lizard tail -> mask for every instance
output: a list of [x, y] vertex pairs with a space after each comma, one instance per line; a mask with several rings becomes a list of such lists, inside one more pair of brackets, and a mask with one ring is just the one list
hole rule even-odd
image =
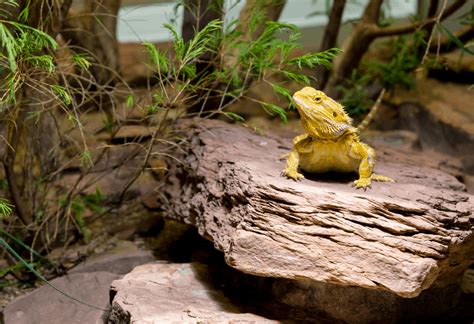
[[363, 132], [372, 120], [376, 113], [377, 113], [378, 109], [386, 91], [386, 90], [387, 89], [383, 88], [380, 93], [376, 101], [372, 107], [369, 112], [359, 125], [358, 124], [357, 129], [358, 133], [359, 133]]

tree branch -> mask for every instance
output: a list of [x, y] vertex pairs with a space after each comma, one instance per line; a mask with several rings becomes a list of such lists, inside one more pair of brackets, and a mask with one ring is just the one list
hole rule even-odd
[[184, 2], [183, 24], [182, 29], [182, 36], [185, 41], [189, 41], [194, 37], [196, 33], [203, 29], [209, 22], [215, 19], [222, 19], [223, 10], [221, 2], [213, 0], [186, 0]]
[[[382, 37], [399, 35], [409, 33], [423, 27], [428, 27], [436, 22], [438, 18], [436, 15], [425, 20], [420, 22], [410, 23], [399, 26], [390, 27], [384, 28], [378, 28], [373, 31], [373, 37]], [[440, 17], [440, 21], [445, 19], [451, 15], [455, 12], [467, 2], [467, 0], [457, 0], [448, 7], [446, 9]]]
[[380, 9], [383, 2], [383, 0], [370, 0], [365, 9], [362, 17], [362, 21], [365, 23], [369, 23], [376, 24], [379, 18], [380, 14]]
[[[8, 182], [9, 191], [18, 217], [24, 226], [28, 226], [33, 222], [33, 218], [26, 204], [22, 198], [21, 192], [17, 182], [17, 177], [14, 170], [17, 150], [20, 144], [20, 138], [23, 128], [23, 122], [17, 126], [16, 124], [12, 125], [8, 124], [8, 145], [5, 145], [5, 149], [4, 153], [3, 162], [5, 174]], [[26, 113], [18, 107], [14, 121], [15, 120], [23, 121], [26, 117]]]
[[342, 17], [346, 2], [346, 0], [335, 0], [332, 7], [328, 23], [325, 28], [324, 33], [323, 39], [319, 50], [322, 51], [332, 48], [336, 45], [337, 38], [341, 23]]
[[[458, 47], [452, 43], [449, 37], [445, 35], [441, 39], [437, 39], [431, 44], [429, 48], [430, 52], [435, 52], [443, 53], [448, 52]], [[469, 40], [474, 39], [474, 25], [469, 25], [461, 28], [452, 34], [459, 39], [464, 44], [468, 42]]]
[[[322, 51], [332, 48], [336, 45], [338, 35], [346, 2], [346, 0], [335, 0], [331, 9], [328, 23], [324, 31], [324, 35], [319, 50]], [[323, 89], [327, 81], [329, 74], [329, 70], [322, 66], [318, 66], [316, 69], [317, 81], [317, 88]]]
[[438, 8], [439, 4], [439, 0], [432, 0], [431, 2], [430, 0], [430, 5], [428, 10], [427, 17], [432, 17], [436, 15]]
[[73, 0], [64, 0], [60, 8], [60, 20], [63, 21], [66, 19], [68, 12], [72, 4]]

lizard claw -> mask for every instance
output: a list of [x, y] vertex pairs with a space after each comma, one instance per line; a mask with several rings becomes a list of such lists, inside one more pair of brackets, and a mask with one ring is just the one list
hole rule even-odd
[[371, 188], [371, 179], [369, 178], [363, 178], [356, 180], [355, 180], [352, 185], [356, 187], [356, 189], [364, 189], [365, 192], [368, 189], [366, 188]]
[[304, 179], [304, 175], [296, 171], [289, 171], [285, 169], [281, 172], [281, 176], [283, 176], [295, 180], [293, 181], [298, 181]]

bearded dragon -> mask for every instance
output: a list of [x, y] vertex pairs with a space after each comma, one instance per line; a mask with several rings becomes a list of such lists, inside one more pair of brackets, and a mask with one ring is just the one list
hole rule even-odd
[[298, 167], [309, 173], [321, 173], [330, 171], [343, 172], [358, 172], [360, 179], [353, 181], [356, 187], [365, 189], [371, 186], [372, 180], [377, 181], [394, 182], [391, 178], [373, 173], [376, 158], [374, 149], [368, 145], [360, 141], [358, 134], [369, 122], [383, 97], [383, 90], [370, 113], [357, 128], [352, 125], [352, 121], [345, 111], [343, 106], [322, 92], [310, 87], [305, 87], [293, 95], [293, 99], [299, 113], [305, 133], [293, 138], [293, 147], [288, 156], [286, 166], [281, 175], [297, 181], [303, 179], [304, 175], [298, 172]]

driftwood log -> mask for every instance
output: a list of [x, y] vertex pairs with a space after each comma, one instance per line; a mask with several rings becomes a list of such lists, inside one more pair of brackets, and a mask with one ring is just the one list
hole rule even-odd
[[396, 179], [397, 183], [375, 183], [369, 191], [358, 191], [349, 185], [357, 176], [325, 175], [310, 175], [299, 183], [279, 176], [284, 164], [280, 157], [290, 149], [291, 139], [262, 136], [244, 127], [213, 120], [192, 120], [181, 126], [188, 141], [179, 158], [183, 163], [173, 163], [168, 181], [161, 194], [166, 216], [196, 226], [202, 236], [214, 242], [216, 248], [224, 252], [227, 263], [238, 270], [259, 276], [314, 280], [320, 282], [388, 291], [402, 297], [414, 297], [430, 287], [440, 287], [459, 282], [464, 271], [472, 261], [474, 253], [474, 197], [466, 193], [464, 185], [447, 172], [441, 170], [438, 163], [421, 153], [404, 151], [386, 147], [377, 147], [378, 161], [376, 172]]

